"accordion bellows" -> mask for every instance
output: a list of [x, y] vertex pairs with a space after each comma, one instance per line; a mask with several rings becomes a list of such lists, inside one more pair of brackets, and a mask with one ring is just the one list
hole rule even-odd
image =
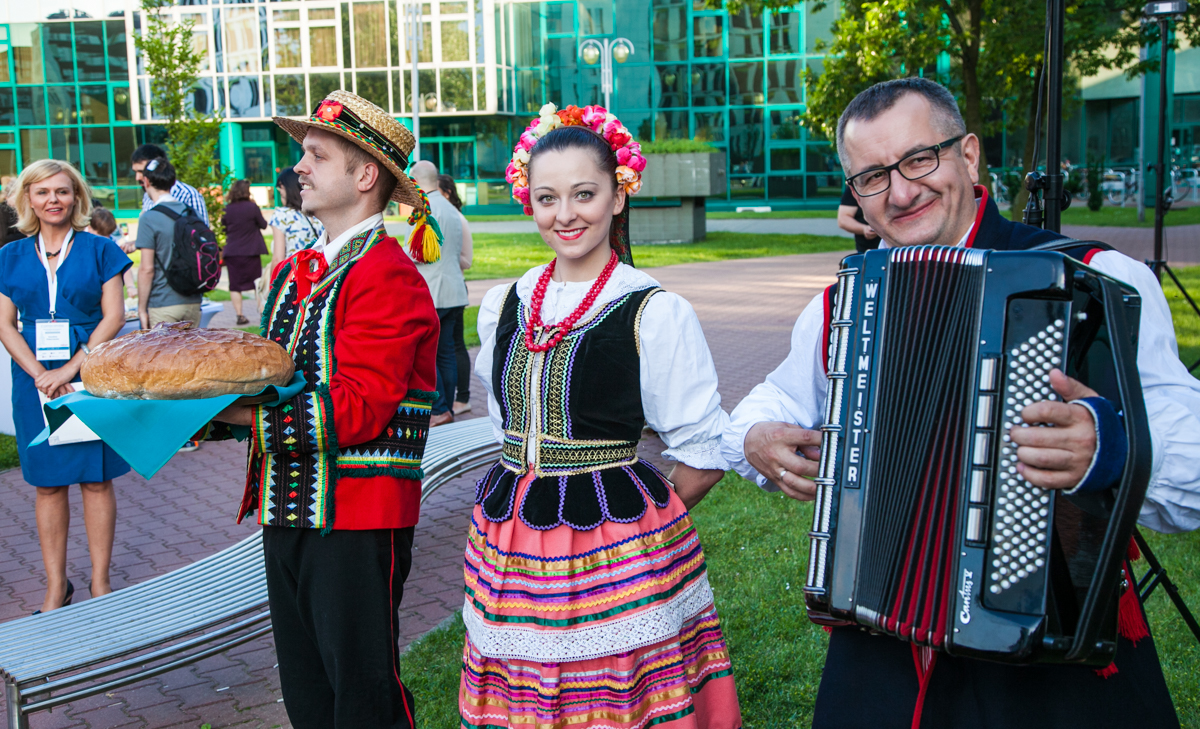
[[[1149, 437], [1136, 367], [1136, 336], [1140, 300], [1135, 290], [1056, 252], [1001, 252], [939, 247], [913, 247], [870, 252], [844, 260], [833, 305], [827, 369], [831, 382], [826, 408], [806, 592], [810, 618], [823, 623], [852, 623], [954, 654], [1018, 663], [1052, 661], [1107, 665], [1115, 649], [1121, 559], [1137, 517], [1149, 474]], [[1027, 404], [1057, 398], [1048, 381], [1053, 367], [1083, 381], [1123, 409], [1131, 452], [1120, 485], [1100, 493], [1065, 496], [1033, 486], [1018, 475], [1015, 447], [1007, 436]]]

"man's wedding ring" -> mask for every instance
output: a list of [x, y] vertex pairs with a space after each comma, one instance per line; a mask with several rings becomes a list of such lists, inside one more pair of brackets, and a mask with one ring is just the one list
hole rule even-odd
[[787, 469], [785, 468], [781, 468], [779, 474], [779, 480], [783, 480], [784, 475], [788, 473]]

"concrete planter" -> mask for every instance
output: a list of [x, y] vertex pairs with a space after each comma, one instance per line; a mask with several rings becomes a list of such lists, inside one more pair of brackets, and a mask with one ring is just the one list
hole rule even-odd
[[647, 165], [643, 175], [643, 185], [638, 197], [704, 197], [724, 193], [726, 189], [726, 174], [725, 155], [721, 153], [685, 153], [681, 154], [646, 154]]
[[726, 167], [724, 153], [685, 153], [681, 154], [648, 154], [641, 191], [634, 201], [645, 201], [645, 204], [635, 206], [630, 219], [630, 235], [633, 242], [642, 244], [694, 242], [706, 238], [705, 200], [707, 196], [726, 193]]

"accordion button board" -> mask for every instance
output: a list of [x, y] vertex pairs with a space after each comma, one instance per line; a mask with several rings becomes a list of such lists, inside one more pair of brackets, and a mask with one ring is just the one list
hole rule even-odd
[[[1072, 660], [1100, 665], [1109, 661], [1114, 641], [1094, 640], [1082, 657], [1071, 636], [1075, 628], [1115, 633], [1116, 573], [1113, 541], [1128, 537], [1141, 496], [1128, 477], [1119, 487], [1126, 497], [1064, 497], [1030, 484], [1020, 474], [1012, 429], [1028, 427], [1021, 415], [1030, 404], [1060, 399], [1049, 383], [1053, 368], [1079, 378], [1113, 400], [1141, 392], [1120, 381], [1116, 341], [1136, 341], [1137, 293], [1059, 253], [979, 251], [961, 248], [913, 247], [870, 252], [845, 259], [835, 292], [826, 362], [829, 379], [805, 595], [810, 617], [821, 624], [854, 624], [948, 652], [1016, 663]], [[1108, 332], [1109, 318], [1124, 329]]]

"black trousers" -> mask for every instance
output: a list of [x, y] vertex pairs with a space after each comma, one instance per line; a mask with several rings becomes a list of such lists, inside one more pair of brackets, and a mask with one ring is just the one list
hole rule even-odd
[[[1159, 662], [1153, 639], [1148, 637], [1135, 644], [1120, 637], [1115, 661], [1119, 673], [1101, 679], [1091, 667], [1045, 664], [1021, 667], [938, 654], [922, 712], [921, 729], [1105, 729], [1178, 729], [1179, 724]], [[910, 645], [890, 636], [872, 635], [851, 626], [833, 629], [815, 706], [814, 729], [910, 729], [919, 687]]]
[[334, 531], [322, 536], [318, 530], [267, 526], [263, 530], [266, 579], [284, 703], [291, 723], [296, 729], [413, 729], [413, 694], [400, 682], [398, 652], [398, 608], [410, 566], [414, 527], [390, 530]]
[[453, 332], [457, 361], [458, 378], [457, 383], [457, 393], [454, 398], [454, 402], [469, 403], [470, 393], [471, 364], [468, 349], [465, 343], [464, 314], [464, 308], [459, 308], [453, 322]]

